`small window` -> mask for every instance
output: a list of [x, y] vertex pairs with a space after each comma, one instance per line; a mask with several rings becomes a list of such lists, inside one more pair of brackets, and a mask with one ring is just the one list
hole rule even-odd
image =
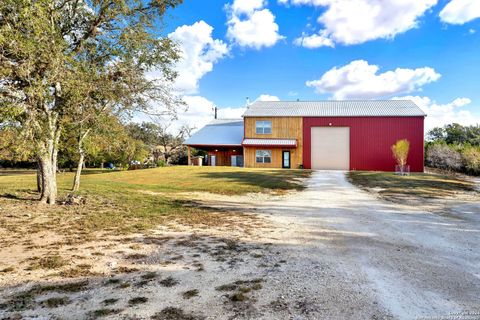
[[271, 134], [272, 132], [272, 122], [270, 121], [256, 121], [256, 134]]
[[271, 163], [271, 157], [272, 153], [271, 150], [256, 150], [256, 163]]

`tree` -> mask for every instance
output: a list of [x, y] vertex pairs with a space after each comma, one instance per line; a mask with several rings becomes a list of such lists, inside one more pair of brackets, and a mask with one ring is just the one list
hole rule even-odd
[[171, 133], [170, 127], [172, 123], [171, 121], [166, 121], [160, 118], [155, 122], [144, 122], [140, 124], [133, 123], [128, 126], [132, 138], [143, 141], [148, 147], [155, 163], [159, 161], [160, 157], [163, 157], [165, 163], [169, 163], [170, 159], [182, 146], [185, 139], [191, 134], [192, 128], [187, 125], [184, 125], [178, 129], [175, 133]]
[[145, 144], [141, 141], [133, 138], [129, 135], [128, 127], [121, 123], [118, 118], [114, 117], [106, 122], [108, 126], [99, 127], [88, 136], [85, 141], [85, 151], [86, 161], [93, 163], [97, 163], [111, 162], [121, 167], [125, 167], [134, 160], [143, 162], [149, 156], [149, 150]]
[[[104, 108], [115, 114], [123, 114], [138, 110], [148, 110], [153, 100], [168, 108], [172, 108], [178, 100], [170, 94], [169, 84], [177, 77], [171, 66], [179, 57], [176, 47], [168, 37], [159, 36], [156, 26], [161, 27], [161, 19], [168, 10], [177, 6], [183, 0], [150, 0], [140, 1], [118, 0], [93, 0], [89, 1], [67, 0], [52, 1], [48, 0], [2, 0], [0, 5], [0, 76], [2, 83], [0, 90], [0, 120], [16, 123], [24, 130], [24, 135], [33, 142], [34, 152], [40, 165], [41, 189], [41, 202], [54, 204], [57, 196], [56, 176], [59, 142], [65, 123], [79, 114], [88, 115]], [[148, 79], [144, 74], [154, 69], [160, 70], [160, 79]]]
[[184, 125], [178, 129], [176, 133], [172, 134], [168, 131], [171, 124], [170, 122], [166, 124], [160, 124], [158, 125], [160, 129], [158, 137], [158, 143], [162, 150], [164, 159], [167, 164], [168, 164], [172, 155], [181, 148], [186, 138], [188, 138], [191, 134], [192, 128], [187, 125]]
[[480, 146], [480, 125], [472, 126], [463, 126], [454, 122], [453, 124], [449, 124], [443, 127], [436, 127], [429, 131], [427, 136], [429, 141], [436, 142], [444, 142], [448, 144], [457, 144], [461, 145], [467, 143], [474, 146]]
[[399, 140], [391, 147], [393, 154], [393, 156], [397, 162], [398, 166], [404, 167], [407, 163], [408, 156], [410, 144], [408, 140], [406, 139], [401, 139], [403, 140]]

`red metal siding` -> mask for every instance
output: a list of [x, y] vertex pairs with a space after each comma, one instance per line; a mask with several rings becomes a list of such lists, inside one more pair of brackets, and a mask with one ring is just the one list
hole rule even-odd
[[350, 127], [350, 170], [394, 171], [396, 163], [392, 155], [391, 147], [398, 139], [407, 139], [410, 143], [410, 150], [408, 159], [408, 163], [412, 172], [423, 172], [424, 168], [424, 117], [308, 117], [303, 117], [303, 135], [304, 139], [303, 158], [303, 164], [305, 168], [311, 169], [311, 127], [324, 126]]

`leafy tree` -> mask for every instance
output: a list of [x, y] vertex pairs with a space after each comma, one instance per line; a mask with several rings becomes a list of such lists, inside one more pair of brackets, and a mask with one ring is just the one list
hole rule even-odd
[[407, 163], [408, 156], [410, 144], [408, 140], [406, 139], [401, 139], [403, 140], [399, 140], [391, 147], [393, 154], [393, 155], [399, 166], [405, 166]]
[[436, 127], [432, 129], [427, 133], [427, 139], [430, 141], [445, 141], [445, 132], [444, 128], [438, 127]]
[[113, 118], [105, 121], [109, 126], [100, 126], [87, 137], [85, 141], [85, 151], [86, 159], [89, 163], [100, 164], [100, 165], [106, 162], [110, 162], [122, 167], [126, 167], [131, 161], [135, 160], [143, 162], [149, 156], [149, 151], [147, 147], [142, 141], [134, 139], [130, 136], [127, 127], [120, 122], [118, 118], [112, 117]]
[[133, 123], [128, 126], [129, 127], [130, 135], [135, 139], [143, 141], [149, 148], [155, 163], [157, 163], [162, 156], [165, 163], [170, 163], [171, 157], [181, 150], [184, 141], [191, 133], [192, 128], [188, 126], [184, 125], [174, 133], [171, 133], [170, 126], [172, 122], [166, 122], [160, 119], [157, 123], [149, 122], [144, 122], [141, 124]]
[[444, 142], [448, 144], [458, 144], [462, 145], [467, 143], [474, 146], [480, 146], [480, 125], [472, 126], [463, 126], [457, 123], [453, 123], [442, 127], [437, 127], [429, 131], [427, 135], [428, 140], [435, 142]]
[[[176, 7], [183, 0], [147, 0], [141, 1], [119, 0], [56, 0], [2, 0], [0, 4], [0, 76], [2, 83], [0, 90], [0, 121], [18, 124], [23, 130], [23, 135], [33, 142], [34, 153], [40, 165], [41, 187], [41, 202], [54, 204], [57, 194], [56, 173], [60, 138], [66, 122], [80, 115], [90, 115], [104, 108], [115, 114], [123, 114], [138, 110], [148, 110], [152, 100], [172, 109], [177, 101], [170, 93], [168, 84], [174, 80], [176, 73], [172, 71], [172, 63], [178, 59], [178, 53], [174, 44], [166, 37], [160, 37], [156, 31], [162, 24], [161, 19], [169, 9]], [[144, 73], [154, 69], [160, 70], [161, 80], [148, 79]]]

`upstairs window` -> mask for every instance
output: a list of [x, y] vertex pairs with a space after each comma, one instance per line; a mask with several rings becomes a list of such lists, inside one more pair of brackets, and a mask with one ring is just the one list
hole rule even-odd
[[272, 132], [272, 122], [270, 121], [256, 121], [256, 134], [271, 134]]
[[271, 163], [272, 150], [256, 150], [256, 163]]

